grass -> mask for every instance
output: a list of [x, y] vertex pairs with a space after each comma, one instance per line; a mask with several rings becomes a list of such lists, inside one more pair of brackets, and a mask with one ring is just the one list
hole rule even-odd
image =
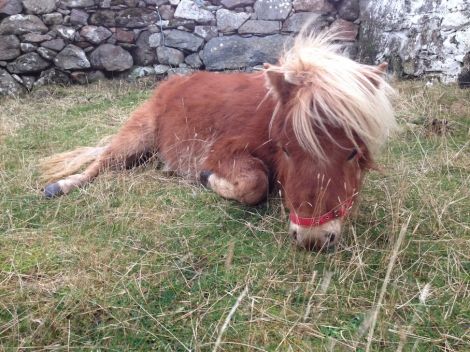
[[[369, 174], [357, 213], [348, 221], [341, 246], [327, 255], [294, 249], [287, 237], [286, 224], [278, 198], [258, 207], [247, 207], [222, 199], [199, 186], [163, 173], [154, 165], [120, 173], [108, 173], [88, 187], [63, 198], [48, 200], [41, 197], [37, 166], [39, 158], [80, 145], [92, 145], [102, 137], [116, 131], [131, 111], [150, 94], [152, 82], [131, 83], [108, 82], [87, 86], [45, 87], [19, 99], [2, 98], [0, 105], [0, 350], [112, 350], [207, 351], [215, 349], [235, 351], [470, 351], [470, 235], [470, 93], [453, 86], [426, 86], [420, 82], [396, 83], [401, 94], [396, 104], [401, 130], [386, 147], [379, 161], [385, 172]], [[449, 120], [447, 134], [433, 134], [429, 125], [433, 119]]]

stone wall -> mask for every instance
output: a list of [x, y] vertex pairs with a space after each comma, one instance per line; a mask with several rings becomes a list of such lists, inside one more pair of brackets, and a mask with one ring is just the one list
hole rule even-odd
[[386, 60], [391, 62], [393, 70], [400, 76], [411, 77], [431, 76], [446, 82], [454, 82], [458, 77], [461, 86], [470, 86], [470, 0], [361, 0], [360, 60], [372, 63]]
[[309, 18], [318, 29], [330, 26], [348, 32], [349, 52], [354, 56], [354, 43], [358, 32], [359, 0], [117, 0], [0, 0], [0, 95], [15, 94], [49, 83], [86, 83], [105, 77], [136, 77], [153, 74], [185, 73], [194, 69], [225, 70], [250, 68], [266, 62], [274, 62], [286, 41], [298, 32], [304, 22]]

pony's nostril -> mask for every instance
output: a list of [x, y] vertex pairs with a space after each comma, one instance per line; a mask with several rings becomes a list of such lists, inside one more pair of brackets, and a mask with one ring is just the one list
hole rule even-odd
[[331, 232], [330, 232], [325, 235], [325, 236], [330, 243], [334, 242], [336, 237], [336, 234]]
[[295, 240], [297, 240], [297, 231], [294, 230], [291, 234], [292, 238]]

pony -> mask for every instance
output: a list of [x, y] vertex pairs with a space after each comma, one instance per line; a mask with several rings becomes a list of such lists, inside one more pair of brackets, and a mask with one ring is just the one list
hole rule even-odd
[[165, 168], [177, 174], [200, 183], [225, 198], [235, 200], [247, 205], [255, 205], [266, 200], [271, 191], [276, 190], [280, 193], [284, 207], [290, 211], [288, 232], [295, 242], [303, 248], [320, 250], [331, 247], [339, 242], [344, 221], [356, 201], [367, 171], [376, 168], [375, 155], [396, 124], [391, 101], [394, 91], [385, 79], [386, 63], [376, 66], [361, 64], [341, 55], [336, 35], [330, 32], [316, 33], [301, 32], [283, 52], [277, 64], [265, 64], [261, 72], [216, 73], [202, 71], [185, 76], [173, 76], [159, 85], [150, 98], [134, 111], [116, 135], [104, 146], [81, 148], [47, 158], [43, 164], [44, 174], [50, 183], [43, 189], [45, 197], [52, 198], [88, 184], [105, 170], [129, 168], [154, 155], [165, 163]]

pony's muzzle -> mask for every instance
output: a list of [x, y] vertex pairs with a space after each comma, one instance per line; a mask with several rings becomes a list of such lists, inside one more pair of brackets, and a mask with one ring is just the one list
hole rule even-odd
[[342, 222], [339, 218], [318, 226], [310, 227], [304, 227], [290, 222], [289, 229], [289, 234], [294, 242], [299, 246], [308, 250], [324, 250], [332, 248], [339, 242], [341, 235], [341, 226]]

